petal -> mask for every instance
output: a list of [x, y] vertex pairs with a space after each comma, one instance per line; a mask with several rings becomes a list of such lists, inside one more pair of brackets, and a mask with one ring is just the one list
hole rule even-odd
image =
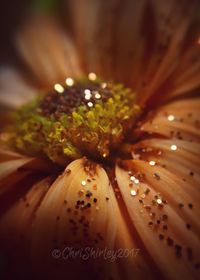
[[[52, 181], [52, 178], [48, 177], [32, 185], [30, 190], [25, 193], [23, 197], [18, 200], [1, 216], [0, 220], [1, 240], [3, 236], [5, 238], [8, 245], [11, 246], [10, 241], [12, 244], [19, 241], [22, 235], [24, 238], [27, 235], [31, 228], [32, 221], [34, 217], [36, 209], [38, 208], [40, 204]], [[12, 232], [14, 233], [11, 239], [10, 233]]]
[[198, 192], [199, 192], [198, 186], [197, 186], [200, 181], [200, 169], [199, 165], [200, 147], [200, 143], [191, 143], [187, 141], [180, 140], [174, 139], [168, 140], [152, 138], [147, 140], [141, 141], [137, 144], [132, 146], [133, 155], [138, 154], [140, 159], [145, 160], [149, 162], [154, 160], [156, 163], [177, 175], [181, 176], [182, 180], [187, 181], [188, 183], [188, 191], [192, 190]]
[[[9, 269], [7, 265], [6, 273], [10, 274], [9, 280], [13, 275], [22, 279], [24, 279], [30, 276], [31, 267], [30, 260], [30, 235], [32, 228], [32, 223], [35, 217], [35, 213], [41, 202], [50, 185], [52, 178], [48, 177], [36, 183], [29, 178], [28, 183], [24, 180], [18, 184], [18, 189], [13, 201], [13, 193], [8, 196], [9, 197], [4, 197], [3, 203], [10, 201], [10, 205], [5, 208], [3, 214], [1, 209], [0, 224], [0, 243], [1, 251], [9, 261]], [[2, 200], [1, 202], [1, 207], [2, 209]]]
[[4, 150], [2, 146], [0, 149], [0, 162], [2, 162], [10, 160], [19, 159], [23, 157], [22, 155], [15, 152], [9, 150], [5, 148], [4, 147]]
[[[137, 233], [134, 228], [132, 228], [130, 220], [128, 216], [127, 217], [127, 212], [123, 204], [122, 199], [119, 195], [119, 192], [117, 192], [117, 197], [118, 201], [113, 204], [115, 214], [115, 218], [117, 222], [117, 230], [115, 244], [115, 250], [114, 252], [116, 256], [116, 260], [115, 261], [118, 269], [118, 273], [121, 278], [132, 279], [133, 275], [137, 279], [149, 279], [154, 278], [154, 274], [155, 272], [154, 268], [147, 255], [144, 254], [142, 245], [139, 241], [138, 243]], [[115, 196], [113, 189], [110, 189], [110, 197]], [[125, 251], [128, 255], [126, 257]]]
[[[137, 90], [139, 93], [139, 101], [142, 105], [149, 103], [155, 105], [155, 97], [157, 104], [165, 102], [176, 96], [187, 93], [199, 87], [200, 64], [198, 58], [200, 54], [200, 49], [197, 43], [199, 34], [198, 28], [199, 22], [195, 20], [198, 7], [197, 2], [193, 1], [182, 1], [180, 5], [178, 5], [177, 1], [160, 1], [154, 0], [152, 3], [152, 12], [147, 14], [146, 25], [147, 35], [154, 43], [150, 44], [146, 43], [146, 58], [144, 55], [142, 62], [143, 67], [139, 67], [140, 71], [135, 70], [137, 81], [136, 79]], [[149, 17], [153, 23], [149, 24]]]
[[[182, 190], [183, 183], [178, 177], [157, 166], [152, 166], [143, 161], [135, 160], [123, 162], [128, 171], [117, 166], [116, 173], [117, 181], [131, 219], [135, 226], [141, 239], [144, 244], [146, 249], [154, 261], [161, 270], [163, 274], [173, 279], [180, 279], [181, 275], [185, 279], [197, 279], [197, 270], [195, 270], [195, 260], [197, 263], [199, 256], [199, 243], [198, 234], [200, 223], [199, 225], [197, 203], [197, 198], [196, 198]], [[192, 211], [186, 206], [183, 211], [179, 207], [179, 203], [186, 205], [190, 202], [197, 206]], [[159, 181], [153, 176], [156, 172], [161, 175]], [[139, 178], [137, 182], [133, 183], [130, 176], [134, 176], [135, 178]], [[186, 223], [191, 224], [192, 231], [186, 227]], [[134, 189], [136, 193], [131, 192]], [[162, 201], [161, 206], [159, 201]]]
[[[169, 138], [176, 138], [191, 141], [199, 142], [200, 136], [199, 124], [200, 120], [200, 98], [194, 98], [192, 99], [186, 99], [177, 101], [161, 107], [156, 111], [152, 111], [147, 117], [146, 121], [143, 122], [140, 127], [140, 131], [145, 132], [151, 135], [158, 135], [163, 136]], [[173, 120], [169, 120], [169, 116], [173, 116]]]
[[67, 8], [69, 11], [72, 22], [73, 28], [75, 32], [75, 37], [80, 55], [81, 61], [84, 68], [85, 72], [95, 72], [102, 77], [111, 78], [112, 64], [111, 45], [113, 42], [113, 29], [110, 22], [115, 22], [116, 18], [115, 13], [111, 14], [111, 10], [114, 11], [117, 5], [117, 1], [108, 2], [95, 0], [91, 1], [84, 2], [79, 0], [77, 1], [67, 1]]
[[190, 91], [196, 89], [199, 85], [200, 66], [198, 57], [200, 53], [200, 49], [197, 43], [199, 34], [196, 30], [198, 25], [194, 20], [197, 7], [195, 1], [182, 1], [180, 6], [176, 0], [168, 1], [160, 1], [156, 0], [150, 1], [101, 1], [97, 0], [93, 1], [67, 1], [66, 4], [73, 30], [74, 35], [85, 71], [95, 71], [100, 76], [122, 82], [134, 88], [138, 94], [140, 104], [144, 105], [148, 101], [153, 102], [152, 98], [157, 95], [157, 101], [162, 102], [168, 100], [173, 97]]
[[[85, 159], [81, 159], [73, 162], [69, 165], [61, 176], [60, 175], [50, 188], [42, 202], [37, 212], [32, 237], [32, 257], [35, 264], [40, 273], [44, 273], [51, 268], [51, 274], [57, 273], [61, 276], [67, 270], [68, 275], [75, 275], [89, 269], [92, 275], [94, 268], [101, 267], [100, 257], [95, 260], [89, 259], [86, 264], [81, 257], [70, 260], [68, 257], [69, 249], [74, 250], [77, 248], [79, 250], [92, 246], [95, 248], [113, 248], [116, 232], [116, 220], [112, 218], [114, 214], [113, 205], [113, 199], [106, 200], [109, 195], [109, 190], [110, 186], [108, 178], [104, 170], [99, 166], [92, 163]], [[59, 250], [60, 258], [56, 261], [52, 255], [55, 249]], [[74, 269], [78, 262], [80, 270]], [[92, 260], [94, 266], [88, 268]], [[56, 270], [59, 262], [59, 271]]]
[[0, 101], [1, 105], [7, 106], [13, 108], [19, 107], [20, 106], [32, 100], [36, 95], [35, 90], [24, 78], [17, 70], [13, 68], [13, 69], [7, 66], [2, 66], [0, 69]]
[[0, 149], [0, 196], [5, 193], [9, 191], [13, 188], [17, 187], [17, 183], [21, 181], [23, 179], [27, 177], [31, 177], [31, 175], [35, 174], [35, 176], [42, 173], [45, 174], [52, 171], [55, 167], [54, 165], [49, 162], [43, 160], [38, 158], [32, 158], [21, 156], [19, 154], [3, 150], [3, 152], [2, 153]]
[[42, 15], [35, 15], [30, 17], [29, 21], [24, 23], [24, 25], [20, 30], [16, 36], [16, 42], [20, 53], [27, 63], [30, 68], [42, 85], [47, 86], [51, 86], [57, 82], [64, 82], [64, 79], [68, 76], [76, 76], [82, 74], [79, 66], [76, 52], [72, 41], [63, 31], [56, 20], [48, 16]]

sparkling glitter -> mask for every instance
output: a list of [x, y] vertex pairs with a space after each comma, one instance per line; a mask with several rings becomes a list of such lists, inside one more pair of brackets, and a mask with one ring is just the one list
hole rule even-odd
[[95, 73], [92, 72], [88, 74], [88, 78], [92, 81], [96, 80], [97, 77]]
[[159, 198], [156, 200], [158, 204], [162, 204], [162, 200]]
[[164, 235], [163, 234], [159, 234], [159, 239], [162, 240], [164, 239]]
[[135, 179], [135, 182], [134, 180], [135, 184], [139, 184], [139, 180], [137, 179]]
[[155, 166], [156, 162], [154, 161], [150, 161], [149, 164], [151, 166]]
[[137, 192], [135, 190], [131, 190], [131, 196], [136, 196]]
[[160, 176], [156, 173], [154, 173], [153, 176], [155, 178], [158, 180], [160, 180]]
[[175, 117], [173, 115], [169, 115], [168, 118], [169, 121], [174, 121]]
[[191, 203], [189, 203], [188, 206], [191, 210], [193, 208], [193, 204]]
[[136, 178], [133, 176], [132, 177], [131, 175], [130, 180], [134, 182]]
[[95, 92], [95, 97], [96, 99], [100, 99], [101, 97], [101, 95], [97, 92], [96, 94]]
[[82, 196], [84, 192], [84, 190], [81, 190], [78, 192], [79, 196]]
[[175, 145], [171, 145], [170, 149], [173, 151], [176, 151], [177, 150], [177, 146]]
[[86, 100], [90, 100], [90, 99], [92, 95], [91, 96], [91, 91], [89, 89], [85, 89], [84, 94], [85, 92], [85, 98]]
[[107, 87], [107, 84], [106, 83], [102, 83], [101, 86], [103, 89]]
[[55, 84], [54, 87], [55, 91], [60, 92], [58, 93], [63, 93], [64, 91], [64, 87], [63, 86], [59, 84]]
[[93, 103], [91, 102], [89, 102], [87, 103], [88, 107], [93, 107]]
[[71, 78], [67, 78], [65, 81], [66, 85], [71, 87], [72, 86], [74, 85], [74, 80]]
[[84, 179], [81, 183], [82, 186], [86, 186], [86, 181]]

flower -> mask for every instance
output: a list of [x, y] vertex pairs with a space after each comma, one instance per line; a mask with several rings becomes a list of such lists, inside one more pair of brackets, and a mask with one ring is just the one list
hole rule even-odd
[[[12, 69], [1, 73], [0, 81], [4, 83], [4, 90], [1, 95], [1, 102], [16, 108], [30, 100], [29, 105], [15, 111], [15, 125], [10, 126], [11, 118], [7, 113], [1, 122], [4, 127], [1, 134], [0, 167], [0, 237], [1, 251], [8, 264], [5, 276], [13, 278], [13, 273], [22, 279], [64, 279], [95, 278], [108, 279], [197, 279], [200, 267], [199, 252], [199, 169], [199, 142], [200, 100], [199, 96], [200, 76], [198, 19], [197, 6], [193, 1], [111, 1], [65, 1], [67, 13], [64, 18], [68, 24], [62, 23], [47, 15], [34, 16], [17, 35], [17, 45], [31, 72], [38, 85], [30, 87], [30, 81], [22, 82], [21, 76]], [[60, 115], [60, 96], [67, 96], [71, 89], [75, 96], [84, 96], [84, 103], [75, 98], [75, 105], [70, 98], [64, 103], [65, 123]], [[97, 120], [96, 104], [105, 113]], [[53, 116], [49, 111], [53, 97], [55, 101]], [[122, 120], [128, 113], [128, 127]], [[36, 92], [41, 92], [39, 99], [35, 99]], [[98, 148], [98, 143], [102, 138], [104, 143]], [[98, 95], [106, 97], [102, 103]], [[95, 98], [95, 104], [90, 100], [94, 94]], [[105, 89], [110, 82], [108, 94]], [[123, 85], [116, 89], [118, 82]], [[103, 133], [98, 131], [101, 124]], [[87, 141], [81, 139], [87, 135]], [[115, 134], [110, 129], [113, 125]], [[70, 135], [73, 130], [76, 136]]]

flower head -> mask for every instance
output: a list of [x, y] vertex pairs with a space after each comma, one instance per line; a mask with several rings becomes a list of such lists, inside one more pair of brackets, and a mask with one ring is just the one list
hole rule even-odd
[[84, 155], [95, 158], [107, 158], [112, 150], [116, 149], [122, 142], [126, 133], [133, 127], [139, 112], [139, 106], [135, 104], [135, 94], [129, 89], [125, 88], [120, 84], [106, 83], [99, 80], [92, 81], [88, 79], [78, 80], [72, 85], [63, 86], [59, 84], [55, 84], [53, 91], [45, 95], [41, 98], [25, 106], [14, 114], [10, 132], [11, 134], [10, 139], [11, 145], [17, 148], [21, 151], [30, 155], [36, 155], [40, 153], [46, 154], [53, 161], [59, 164], [65, 165], [70, 158], [79, 158]]

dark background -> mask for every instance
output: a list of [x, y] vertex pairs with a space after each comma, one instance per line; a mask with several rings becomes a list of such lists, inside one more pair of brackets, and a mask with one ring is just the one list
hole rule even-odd
[[6, 1], [0, 1], [0, 63], [9, 62], [13, 61], [14, 60], [12, 59], [17, 60], [17, 55], [15, 51], [13, 39], [14, 35], [14, 32], [19, 25], [22, 20], [23, 16], [28, 8], [28, 5], [29, 1], [21, 0], [8, 0]]

